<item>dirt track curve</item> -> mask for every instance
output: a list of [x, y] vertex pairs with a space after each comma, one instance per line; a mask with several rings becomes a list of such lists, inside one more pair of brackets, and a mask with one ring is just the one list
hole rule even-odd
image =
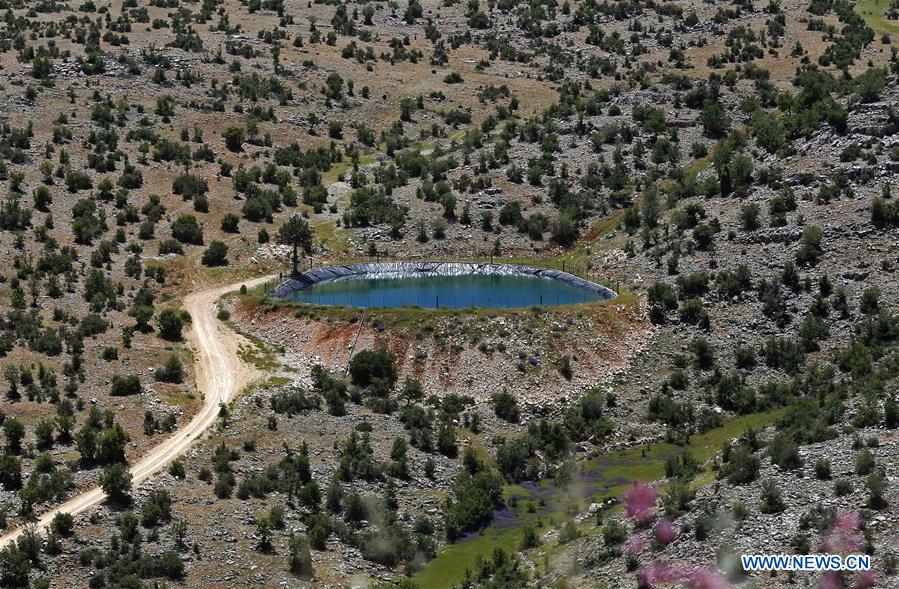
[[[145, 481], [187, 450], [217, 419], [220, 405], [229, 401], [260, 374], [256, 369], [243, 363], [238, 356], [238, 343], [242, 338], [219, 321], [215, 313], [215, 304], [219, 297], [244, 285], [251, 287], [259, 284], [272, 277], [260, 277], [225, 286], [191, 293], [184, 299], [184, 307], [191, 317], [191, 330], [188, 338], [195, 354], [196, 386], [205, 399], [202, 407], [190, 422], [154, 448], [130, 468], [135, 486]], [[35, 525], [40, 529], [46, 527], [57, 513], [78, 514], [104, 501], [105, 493], [98, 487], [94, 487], [41, 514]], [[0, 548], [15, 540], [23, 530], [19, 527], [0, 537]]]

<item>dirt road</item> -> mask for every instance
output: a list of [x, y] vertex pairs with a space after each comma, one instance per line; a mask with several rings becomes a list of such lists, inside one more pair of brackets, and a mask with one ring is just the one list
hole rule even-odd
[[[242, 285], [253, 287], [272, 277], [261, 277], [230, 285], [192, 293], [185, 298], [184, 305], [192, 320], [189, 341], [195, 353], [195, 371], [197, 388], [205, 400], [200, 410], [187, 425], [179, 429], [170, 437], [155, 447], [131, 468], [134, 486], [138, 485], [165, 467], [174, 459], [186, 451], [195, 440], [217, 420], [220, 404], [228, 402], [259, 375], [256, 369], [243, 363], [238, 356], [238, 345], [242, 338], [218, 320], [215, 311], [215, 303], [221, 295], [236, 290]], [[78, 514], [104, 501], [106, 495], [99, 487], [95, 487], [68, 500], [59, 506], [41, 514], [36, 525], [39, 529], [46, 527], [57, 513]], [[0, 537], [0, 548], [13, 541], [21, 534], [22, 529], [18, 528]]]

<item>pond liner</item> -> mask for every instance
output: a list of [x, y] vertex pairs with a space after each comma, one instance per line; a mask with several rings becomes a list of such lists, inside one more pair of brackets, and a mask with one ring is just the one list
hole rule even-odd
[[524, 265], [469, 262], [374, 262], [314, 268], [294, 276], [280, 284], [273, 292], [274, 298], [285, 298], [293, 292], [305, 289], [316, 284], [363, 276], [370, 278], [399, 278], [421, 276], [453, 276], [476, 275], [522, 276], [534, 276], [564, 282], [574, 287], [600, 295], [603, 300], [611, 299], [618, 295], [614, 291], [598, 284], [559, 270], [533, 267]]

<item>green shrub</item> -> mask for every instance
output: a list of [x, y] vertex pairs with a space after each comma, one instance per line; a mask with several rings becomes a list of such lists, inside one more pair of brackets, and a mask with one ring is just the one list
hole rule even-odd
[[602, 529], [602, 535], [605, 545], [610, 547], [617, 546], [624, 542], [627, 532], [623, 526], [615, 520], [609, 520]]
[[776, 483], [773, 479], [766, 479], [762, 485], [760, 510], [764, 513], [768, 514], [781, 512], [786, 508], [782, 498], [782, 494]]
[[194, 175], [185, 173], [178, 176], [173, 182], [172, 189], [174, 194], [182, 195], [185, 200], [191, 200], [197, 196], [204, 195], [208, 192], [209, 188], [208, 183], [203, 179]]
[[161, 311], [158, 317], [158, 324], [160, 337], [169, 341], [180, 341], [182, 338], [183, 325], [190, 319], [186, 312], [170, 308], [166, 308]]
[[126, 466], [120, 463], [114, 463], [104, 468], [99, 481], [100, 486], [112, 501], [123, 504], [129, 503], [132, 484], [132, 479], [131, 474]]
[[229, 233], [238, 233], [239, 218], [236, 214], [228, 212], [224, 215], [221, 221], [221, 228], [224, 232]]
[[354, 355], [350, 363], [349, 370], [352, 382], [355, 386], [366, 387], [370, 385], [376, 380], [384, 381], [392, 387], [397, 379], [397, 372], [394, 354], [387, 350], [383, 349], [378, 351], [364, 350]]
[[722, 467], [722, 472], [731, 484], [747, 484], [753, 481], [757, 478], [760, 466], [760, 459], [740, 443], [731, 453], [730, 460]]
[[223, 266], [228, 264], [227, 256], [229, 247], [222, 242], [215, 239], [204, 252], [201, 259], [203, 265], [211, 267]]
[[851, 481], [844, 479], [837, 479], [834, 483], [834, 492], [837, 497], [841, 497], [850, 494], [854, 491]]
[[784, 470], [794, 470], [802, 466], [802, 460], [799, 454], [797, 444], [786, 434], [782, 432], [776, 435], [769, 445], [768, 452], [771, 457], [772, 461]]
[[289, 569], [292, 574], [301, 578], [312, 578], [314, 575], [310, 550], [310, 541], [306, 536], [302, 535], [291, 536], [288, 542], [289, 560]]
[[155, 372], [156, 379], [161, 382], [174, 383], [179, 383], [183, 382], [184, 372], [182, 364], [180, 360], [176, 355], [171, 354], [163, 367], [158, 368]]
[[491, 403], [495, 413], [499, 418], [512, 423], [518, 423], [520, 416], [520, 410], [515, 396], [504, 390], [491, 396]]
[[127, 396], [137, 394], [143, 391], [138, 375], [131, 375], [115, 375], [112, 377], [111, 388], [111, 396]]
[[502, 505], [502, 499], [503, 479], [493, 471], [485, 470], [473, 475], [466, 471], [459, 474], [454, 482], [452, 490], [453, 500], [447, 502], [444, 511], [447, 532], [447, 536], [451, 541], [457, 538], [463, 533], [480, 529], [492, 520], [493, 511]]
[[179, 242], [196, 245], [202, 245], [203, 241], [203, 232], [194, 215], [190, 214], [181, 214], [171, 225], [172, 236]]

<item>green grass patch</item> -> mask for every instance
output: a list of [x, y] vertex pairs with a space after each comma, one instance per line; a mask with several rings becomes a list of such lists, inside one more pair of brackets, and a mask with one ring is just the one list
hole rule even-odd
[[685, 168], [685, 176], [696, 176], [707, 169], [711, 163], [712, 154], [714, 151], [714, 147], [712, 152], [705, 156], [694, 160]]
[[238, 351], [238, 355], [242, 361], [264, 371], [273, 370], [281, 366], [266, 349], [261, 348], [254, 345], [239, 345]]
[[[333, 165], [327, 172], [322, 175], [322, 183], [326, 186], [338, 181], [342, 176], [352, 168], [352, 163], [346, 156], [342, 161]], [[359, 159], [359, 165], [361, 166], [370, 164], [375, 162], [375, 155], [368, 153], [361, 153]]]
[[[683, 446], [667, 443], [658, 443], [611, 452], [585, 462], [582, 466], [580, 476], [575, 475], [563, 485], [557, 486], [557, 492], [543, 494], [546, 506], [537, 507], [537, 513], [528, 513], [527, 505], [535, 501], [533, 493], [521, 485], [509, 485], [505, 490], [506, 499], [519, 498], [513, 511], [519, 516], [519, 525], [501, 528], [489, 527], [468, 540], [447, 546], [413, 579], [421, 587], [431, 589], [449, 589], [464, 579], [466, 569], [474, 570], [478, 556], [488, 556], [495, 546], [517, 552], [521, 546], [524, 524], [538, 525], [538, 533], [544, 533], [566, 519], [574, 502], [581, 510], [591, 503], [621, 497], [634, 482], [647, 483], [665, 478], [665, 458], [689, 450], [702, 464], [711, 460], [725, 442], [738, 437], [749, 428], [760, 430], [770, 425], [784, 413], [785, 409], [749, 415], [733, 419], [720, 427], [692, 437], [689, 444]], [[695, 479], [694, 485], [712, 483], [716, 475], [708, 467]], [[545, 480], [537, 485], [541, 491], [555, 487], [559, 481]]]
[[267, 379], [259, 384], [257, 388], [266, 389], [275, 388], [287, 385], [291, 382], [291, 379], [281, 376], [272, 376]]
[[349, 238], [353, 235], [351, 230], [337, 226], [335, 221], [326, 221], [314, 225], [314, 230], [316, 239], [323, 243], [329, 253], [333, 255], [342, 256], [349, 254], [352, 250]]
[[230, 320], [223, 322], [231, 329], [247, 340], [247, 343], [240, 343], [238, 346], [238, 357], [244, 362], [253, 366], [262, 371], [268, 371], [283, 368], [283, 365], [277, 361], [276, 353], [283, 351], [274, 349], [256, 336], [241, 329], [237, 324]]
[[159, 387], [162, 389], [157, 391], [161, 399], [170, 405], [184, 407], [186, 407], [192, 404], [196, 401], [196, 395], [192, 392], [188, 391], [181, 387], [174, 388], [170, 387], [165, 388]]
[[890, 7], [890, 0], [859, 0], [854, 7], [855, 11], [862, 16], [868, 25], [878, 33], [886, 33], [891, 34], [899, 32], [899, 21], [891, 20], [886, 17], [885, 13]]

